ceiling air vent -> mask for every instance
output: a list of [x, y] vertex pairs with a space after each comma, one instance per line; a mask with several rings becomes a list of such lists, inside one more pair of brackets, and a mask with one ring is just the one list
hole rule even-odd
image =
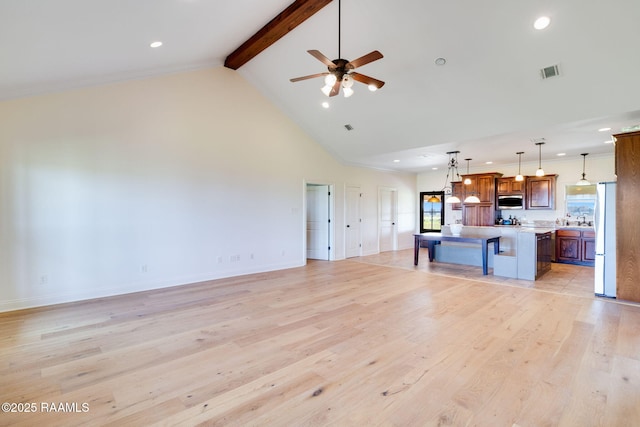
[[560, 74], [559, 71], [559, 66], [557, 65], [553, 65], [548, 67], [543, 68], [540, 70], [541, 78], [545, 79], [557, 76]]
[[344, 127], [349, 131], [353, 130], [353, 129], [352, 125], [348, 124], [345, 124]]

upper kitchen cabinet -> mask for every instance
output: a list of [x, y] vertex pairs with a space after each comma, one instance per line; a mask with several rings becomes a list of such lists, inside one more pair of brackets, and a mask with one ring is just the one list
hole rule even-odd
[[526, 184], [527, 190], [526, 209], [539, 210], [555, 210], [555, 204], [556, 182], [557, 175], [546, 175], [541, 177], [535, 176], [527, 177]]
[[616, 197], [616, 253], [617, 261], [616, 275], [617, 287], [616, 298], [640, 303], [640, 283], [638, 279], [640, 275], [640, 246], [637, 239], [640, 234], [640, 223], [637, 218], [640, 210], [640, 131], [614, 135], [615, 141], [615, 155], [617, 182]]
[[480, 200], [481, 203], [495, 203], [496, 189], [496, 180], [503, 175], [500, 173], [485, 173], [481, 174], [476, 174], [462, 175], [463, 180], [469, 179], [472, 183], [468, 184], [463, 184], [465, 198], [472, 195], [476, 195]]
[[495, 220], [496, 180], [503, 175], [499, 173], [483, 173], [481, 174], [474, 174], [462, 175], [463, 180], [469, 178], [470, 184], [462, 184], [464, 198], [474, 195], [479, 198], [480, 203], [462, 203], [462, 217], [464, 225], [473, 226], [489, 226], [494, 225]]
[[526, 177], [521, 181], [516, 181], [514, 177], [505, 177], [497, 179], [497, 195], [524, 195], [526, 190]]

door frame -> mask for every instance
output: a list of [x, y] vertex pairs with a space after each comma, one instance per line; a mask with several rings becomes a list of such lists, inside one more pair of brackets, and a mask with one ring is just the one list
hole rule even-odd
[[310, 185], [314, 185], [329, 186], [329, 222], [327, 230], [328, 234], [329, 250], [329, 261], [335, 260], [335, 212], [335, 185], [331, 182], [320, 180], [303, 180], [303, 209], [302, 216], [303, 226], [302, 235], [303, 243], [302, 247], [303, 259], [306, 265], [307, 259], [307, 207], [307, 187]]

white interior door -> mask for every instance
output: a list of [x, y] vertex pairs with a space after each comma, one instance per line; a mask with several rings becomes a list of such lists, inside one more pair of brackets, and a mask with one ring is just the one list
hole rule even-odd
[[361, 233], [361, 228], [360, 205], [361, 198], [360, 187], [348, 186], [345, 192], [345, 257], [347, 258], [360, 256], [361, 252]]
[[330, 189], [328, 185], [322, 185], [308, 184], [306, 190], [306, 204], [307, 220], [306, 224], [307, 234], [307, 259], [329, 260], [330, 244], [329, 234], [330, 230], [330, 210]]
[[392, 251], [397, 248], [397, 192], [395, 189], [381, 188], [379, 190], [379, 252]]

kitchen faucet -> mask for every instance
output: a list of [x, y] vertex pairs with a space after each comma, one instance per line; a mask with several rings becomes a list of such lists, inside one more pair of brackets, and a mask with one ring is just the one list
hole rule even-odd
[[[587, 223], [586, 219], [586, 215], [582, 215], [577, 217], [578, 223], [578, 225], [585, 225]], [[580, 221], [580, 218], [582, 218], [582, 221]]]

